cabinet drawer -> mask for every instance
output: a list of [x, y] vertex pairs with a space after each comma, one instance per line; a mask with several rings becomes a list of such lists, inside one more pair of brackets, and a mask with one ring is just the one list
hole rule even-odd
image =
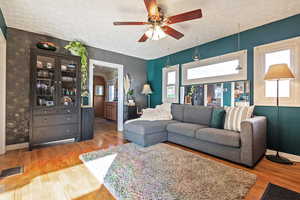
[[46, 127], [42, 127], [34, 128], [33, 133], [31, 140], [31, 143], [35, 144], [39, 143], [43, 143], [60, 140], [72, 138], [79, 137], [78, 124], [72, 124], [70, 125], [63, 125]]
[[64, 124], [77, 123], [78, 121], [78, 115], [51, 115], [45, 116], [39, 115], [41, 116], [34, 116], [33, 119], [33, 126], [36, 127], [44, 126], [59, 125]]
[[62, 114], [69, 114], [78, 112], [78, 108], [70, 107], [72, 108], [64, 108], [59, 110], [59, 113]]
[[47, 108], [43, 108], [45, 109], [37, 109], [33, 110], [33, 114], [36, 115], [44, 115], [53, 114], [57, 114], [57, 110], [55, 109]]

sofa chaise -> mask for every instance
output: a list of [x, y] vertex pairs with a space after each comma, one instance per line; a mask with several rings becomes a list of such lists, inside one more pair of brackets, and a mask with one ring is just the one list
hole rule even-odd
[[245, 120], [241, 122], [241, 131], [239, 132], [217, 128], [213, 128], [210, 126], [212, 118], [213, 107], [172, 104], [171, 111], [173, 118], [172, 120], [159, 120], [155, 121], [139, 120], [125, 123], [124, 128], [124, 138], [137, 144], [144, 146], [148, 146], [167, 141], [185, 146], [197, 150], [237, 163], [250, 167], [253, 167], [261, 157], [265, 154], [266, 148], [266, 118], [262, 116], [257, 116]]

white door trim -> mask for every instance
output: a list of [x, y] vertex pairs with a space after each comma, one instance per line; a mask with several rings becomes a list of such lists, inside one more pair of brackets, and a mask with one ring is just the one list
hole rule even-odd
[[124, 96], [124, 92], [123, 88], [124, 88], [123, 84], [124, 84], [123, 80], [124, 74], [124, 66], [119, 64], [111, 63], [98, 60], [90, 59], [89, 62], [89, 87], [90, 97], [89, 106], [93, 107], [93, 81], [94, 71], [93, 69], [95, 65], [108, 67], [117, 69], [118, 71], [118, 113], [118, 131], [123, 131], [123, 114]]
[[6, 86], [6, 40], [3, 33], [0, 28], [0, 155], [5, 153], [6, 145], [5, 147], [6, 133]]

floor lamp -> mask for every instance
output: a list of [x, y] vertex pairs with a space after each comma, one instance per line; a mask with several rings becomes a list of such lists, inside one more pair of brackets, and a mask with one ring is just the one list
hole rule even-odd
[[265, 76], [264, 80], [275, 80], [277, 84], [277, 96], [276, 100], [277, 110], [277, 114], [276, 133], [276, 138], [278, 146], [276, 155], [267, 155], [266, 158], [271, 161], [278, 163], [290, 165], [294, 163], [293, 162], [286, 158], [282, 157], [279, 155], [280, 145], [280, 140], [279, 136], [280, 132], [278, 125], [279, 121], [279, 82], [281, 80], [285, 80], [294, 79], [295, 77], [291, 71], [290, 70], [287, 64], [276, 64], [270, 66], [266, 75]]
[[151, 104], [150, 103], [150, 95], [153, 93], [151, 89], [150, 84], [147, 84], [147, 83], [143, 85], [143, 87], [142, 94], [146, 95], [148, 98], [148, 102], [147, 100], [148, 104], [148, 108], [150, 108]]

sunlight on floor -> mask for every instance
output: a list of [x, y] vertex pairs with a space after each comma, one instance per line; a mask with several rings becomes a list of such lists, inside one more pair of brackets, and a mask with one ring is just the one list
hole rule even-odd
[[101, 184], [103, 183], [104, 179], [105, 175], [106, 177], [107, 172], [115, 159], [117, 155], [118, 154], [111, 154], [113, 155], [108, 155], [104, 157], [98, 158], [84, 163], [85, 165], [90, 171], [97, 179]]
[[100, 189], [102, 185], [88, 170], [83, 164], [82, 164], [67, 168], [57, 171], [38, 176], [28, 181], [28, 184], [20, 187], [0, 194], [0, 200], [11, 200], [15, 199], [22, 200], [41, 200], [45, 199], [62, 200], [69, 200], [79, 198], [85, 195], [93, 192]]

